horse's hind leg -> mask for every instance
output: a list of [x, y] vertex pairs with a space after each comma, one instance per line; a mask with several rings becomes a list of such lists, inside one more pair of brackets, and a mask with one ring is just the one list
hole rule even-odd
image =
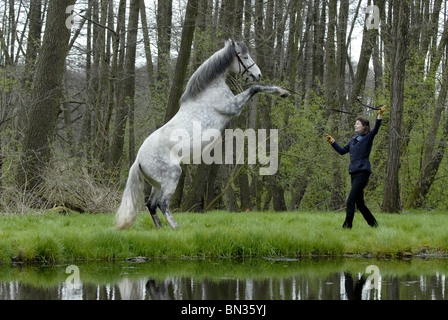
[[161, 199], [161, 203], [160, 203], [159, 207], [170, 225], [173, 229], [177, 228], [178, 226], [178, 224], [172, 215], [169, 209], [169, 205], [170, 201], [167, 199]]
[[168, 173], [165, 178], [161, 184], [161, 195], [158, 201], [158, 205], [171, 227], [174, 229], [178, 227], [178, 224], [171, 214], [169, 207], [171, 198], [174, 193], [177, 186], [178, 181], [182, 171], [179, 165], [172, 165], [164, 172]]
[[154, 222], [155, 226], [157, 229], [162, 227], [161, 221], [160, 220], [157, 214], [157, 206], [158, 206], [157, 202], [158, 198], [160, 195], [160, 189], [156, 189], [153, 185], [151, 192], [151, 194], [146, 204], [147, 207], [149, 211]]
[[151, 216], [155, 225], [155, 226], [157, 229], [162, 227], [161, 221], [160, 220], [156, 212], [157, 208], [157, 206], [154, 206], [154, 207], [150, 209]]
[[146, 175], [146, 177], [153, 187], [147, 204], [146, 204], [150, 212], [156, 227], [158, 228], [162, 226], [159, 218], [156, 213], [156, 208], [159, 207], [170, 225], [174, 229], [179, 225], [172, 216], [169, 209], [170, 200], [175, 191], [180, 176], [182, 172], [181, 168], [179, 164], [172, 163], [170, 159], [165, 160], [163, 155], [157, 159], [157, 166], [153, 163], [142, 163], [142, 172], [154, 172], [150, 175]]

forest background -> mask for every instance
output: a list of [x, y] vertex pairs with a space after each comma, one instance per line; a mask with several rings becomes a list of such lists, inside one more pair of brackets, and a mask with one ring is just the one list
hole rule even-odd
[[[348, 170], [349, 156], [341, 157], [326, 143], [323, 132], [329, 133], [345, 146], [353, 134], [353, 123], [357, 115], [364, 115], [374, 124], [377, 112], [362, 106], [357, 99], [374, 106], [385, 104], [389, 106], [373, 148], [371, 158], [373, 173], [366, 191], [367, 204], [374, 210], [393, 213], [415, 208], [448, 210], [448, 161], [445, 155], [448, 138], [448, 113], [446, 101], [448, 86], [448, 43], [447, 0], [368, 1], [364, 0], [149, 0], [5, 0], [0, 3], [0, 174], [0, 212], [20, 213], [49, 208], [86, 212], [114, 212], [118, 206], [129, 168], [142, 141], [172, 117], [179, 108], [179, 99], [187, 80], [195, 70], [229, 38], [245, 42], [263, 74], [262, 82], [283, 86], [295, 92], [291, 98], [282, 100], [268, 95], [257, 95], [228, 128], [277, 129], [279, 134], [279, 170], [274, 176], [260, 176], [257, 164], [241, 164], [183, 165], [183, 173], [171, 205], [177, 211], [207, 211], [216, 209], [233, 211], [260, 210], [343, 210], [350, 185]], [[227, 81], [236, 94], [247, 86], [230, 73]], [[371, 14], [365, 9], [372, 4], [379, 11], [380, 21], [372, 28]], [[331, 108], [346, 112], [333, 112]]]

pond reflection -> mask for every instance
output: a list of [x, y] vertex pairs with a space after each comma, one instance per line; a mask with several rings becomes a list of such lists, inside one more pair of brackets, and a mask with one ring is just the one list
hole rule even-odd
[[[368, 259], [361, 259], [274, 261], [258, 260], [240, 261], [222, 260], [175, 260], [151, 261], [143, 263], [87, 263], [79, 264], [80, 282], [75, 285], [69, 281], [70, 274], [66, 272], [66, 266], [38, 267], [10, 266], [0, 266], [0, 300], [24, 300], [28, 299], [51, 300], [238, 300], [440, 300], [446, 299], [446, 275], [448, 271], [446, 260], [387, 261], [372, 261]], [[379, 274], [366, 272], [368, 265], [378, 266]]]

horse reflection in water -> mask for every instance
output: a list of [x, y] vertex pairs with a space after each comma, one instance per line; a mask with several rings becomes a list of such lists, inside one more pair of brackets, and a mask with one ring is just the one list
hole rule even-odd
[[142, 299], [157, 300], [172, 300], [176, 298], [177, 289], [179, 285], [179, 281], [173, 278], [169, 278], [162, 280], [149, 279], [145, 282], [140, 281], [136, 281], [128, 278], [123, 278], [117, 285], [121, 300], [138, 300]]
[[[209, 142], [203, 141], [193, 129], [193, 123], [200, 123], [203, 131], [214, 129], [222, 133], [232, 118], [239, 115], [244, 105], [258, 92], [266, 92], [286, 97], [290, 94], [284, 89], [275, 86], [255, 85], [235, 96], [226, 83], [226, 76], [228, 71], [232, 71], [252, 81], [259, 81], [261, 77], [261, 71], [251, 57], [245, 44], [228, 40], [223, 48], [215, 53], [200, 66], [188, 81], [186, 88], [180, 100], [180, 108], [176, 115], [168, 122], [149, 136], [143, 143], [139, 150], [135, 161], [131, 167], [121, 203], [116, 216], [115, 229], [125, 229], [132, 225], [136, 218], [137, 212], [144, 200], [144, 180], [148, 181], [152, 186], [151, 194], [146, 205], [150, 212], [156, 228], [163, 226], [155, 210], [159, 208], [172, 228], [176, 228], [178, 224], [171, 214], [169, 208], [170, 200], [175, 191], [181, 172], [180, 162], [187, 160], [187, 156], [201, 155], [204, 147], [212, 147]], [[191, 150], [187, 155], [173, 156], [173, 147], [179, 147], [179, 142], [170, 140], [174, 130], [181, 130], [189, 134], [190, 140], [181, 141], [181, 150]], [[192, 141], [202, 141], [194, 145]], [[198, 159], [193, 159], [193, 163], [197, 163]]]

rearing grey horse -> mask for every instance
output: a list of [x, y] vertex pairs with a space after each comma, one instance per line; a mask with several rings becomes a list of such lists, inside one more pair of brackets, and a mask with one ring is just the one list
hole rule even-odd
[[[230, 70], [244, 77], [248, 80], [259, 81], [261, 77], [260, 69], [250, 57], [247, 46], [240, 42], [235, 42], [229, 39], [225, 44], [224, 48], [215, 53], [201, 65], [191, 77], [181, 98], [179, 111], [171, 120], [150, 135], [143, 143], [139, 150], [135, 161], [131, 167], [121, 203], [116, 216], [116, 229], [127, 229], [135, 220], [139, 208], [144, 201], [144, 182], [145, 178], [153, 187], [147, 205], [157, 229], [162, 226], [156, 211], [159, 207], [172, 228], [179, 226], [169, 211], [170, 199], [175, 191], [181, 172], [180, 164], [184, 158], [170, 156], [174, 146], [180, 144], [169, 138], [174, 130], [182, 129], [189, 133], [190, 141], [183, 141], [192, 151], [189, 155], [200, 154], [202, 149], [206, 146], [206, 142], [195, 146], [191, 141], [198, 141], [193, 128], [193, 122], [200, 122], [202, 130], [216, 129], [222, 132], [232, 118], [240, 114], [243, 106], [258, 92], [266, 92], [286, 97], [290, 94], [280, 87], [255, 85], [235, 96], [225, 82], [227, 73]], [[194, 148], [200, 148], [199, 152], [194, 152]]]

